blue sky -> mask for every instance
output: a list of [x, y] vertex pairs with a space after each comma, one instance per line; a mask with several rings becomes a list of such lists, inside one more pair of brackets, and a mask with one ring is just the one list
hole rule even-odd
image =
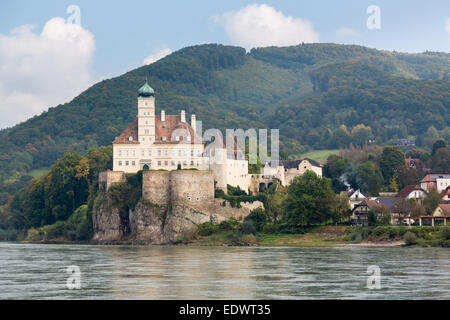
[[[20, 74], [10, 72], [0, 77], [0, 109], [6, 116], [4, 120], [0, 120], [0, 128], [10, 126], [44, 110], [50, 106], [69, 101], [83, 90], [100, 79], [116, 76], [149, 62], [160, 56], [187, 46], [204, 43], [217, 43], [239, 45], [249, 48], [255, 46], [294, 44], [299, 41], [359, 44], [373, 48], [406, 52], [441, 51], [450, 53], [450, 0], [421, 1], [415, 0], [403, 0], [283, 1], [249, 1], [239, 0], [217, 1], [206, 0], [176, 1], [167, 0], [161, 1], [63, 1], [59, 0], [35, 1], [0, 1], [0, 70], [21, 70]], [[77, 5], [81, 12], [81, 31], [64, 26], [64, 21], [51, 20], [57, 17], [67, 19], [70, 15], [65, 12], [69, 5]], [[377, 5], [380, 9], [381, 29], [371, 30], [365, 25], [369, 15], [365, 12], [369, 5]], [[69, 82], [72, 89], [53, 95], [50, 91], [44, 94], [45, 88], [54, 87], [65, 81]], [[272, 36], [261, 35], [264, 25], [257, 30], [248, 27], [255, 18], [267, 24]], [[36, 83], [29, 91], [17, 92], [21, 84], [39, 82], [34, 75], [42, 77], [43, 73], [47, 80], [40, 86]], [[36, 70], [32, 68], [37, 65], [41, 68]], [[70, 78], [59, 78], [63, 74]], [[34, 28], [24, 26], [33, 24]]]

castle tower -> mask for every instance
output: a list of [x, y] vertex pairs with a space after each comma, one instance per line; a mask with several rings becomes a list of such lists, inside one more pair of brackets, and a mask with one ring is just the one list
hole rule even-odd
[[155, 140], [155, 99], [154, 90], [151, 88], [146, 80], [145, 84], [138, 90], [138, 138], [140, 143], [144, 145], [151, 145]]

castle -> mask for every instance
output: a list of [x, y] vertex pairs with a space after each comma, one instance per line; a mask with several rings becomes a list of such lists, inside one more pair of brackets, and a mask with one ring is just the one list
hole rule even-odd
[[103, 172], [99, 178], [107, 190], [111, 185], [125, 181], [125, 173], [135, 173], [141, 170], [148, 171], [171, 171], [179, 169], [192, 169], [202, 171], [210, 171], [216, 188], [227, 191], [227, 185], [238, 187], [246, 192], [249, 190], [254, 193], [262, 191], [276, 180], [283, 185], [289, 185], [294, 176], [301, 175], [307, 170], [313, 170], [317, 175], [322, 176], [322, 167], [316, 162], [309, 159], [287, 161], [267, 162], [262, 175], [249, 175], [248, 170], [248, 162], [243, 151], [237, 148], [231, 151], [224, 146], [222, 140], [215, 141], [214, 146], [210, 145], [205, 150], [205, 144], [202, 138], [202, 132], [198, 132], [196, 116], [192, 114], [190, 124], [186, 121], [186, 112], [182, 109], [179, 115], [166, 115], [163, 109], [159, 115], [155, 115], [155, 93], [146, 80], [144, 85], [138, 90], [138, 113], [136, 118], [113, 142], [113, 171]]

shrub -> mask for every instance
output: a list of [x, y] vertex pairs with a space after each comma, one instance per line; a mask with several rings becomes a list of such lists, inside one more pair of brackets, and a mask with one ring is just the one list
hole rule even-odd
[[272, 223], [268, 223], [264, 225], [262, 232], [268, 234], [273, 234], [278, 232], [278, 226]]
[[449, 240], [450, 238], [450, 226], [445, 226], [441, 228], [440, 233], [441, 237], [445, 239], [445, 240]]
[[404, 236], [404, 240], [407, 246], [408, 245], [413, 245], [418, 243], [417, 236], [412, 232], [408, 231]]
[[0, 229], [0, 241], [16, 241], [18, 237], [19, 232], [18, 231], [14, 229], [10, 229], [4, 230]]
[[219, 224], [219, 230], [227, 231], [228, 230], [232, 230], [238, 227], [240, 224], [236, 219], [232, 218], [231, 219], [223, 221]]
[[261, 231], [265, 223], [267, 222], [268, 218], [266, 212], [261, 208], [257, 208], [253, 210], [252, 210], [248, 216], [243, 220], [246, 221], [252, 222], [255, 227], [257, 231]]
[[208, 236], [216, 232], [219, 228], [219, 226], [211, 224], [210, 222], [208, 222], [198, 225], [198, 229], [197, 231], [200, 236]]
[[242, 225], [242, 230], [244, 234], [256, 234], [257, 230], [252, 222], [253, 221], [245, 221]]

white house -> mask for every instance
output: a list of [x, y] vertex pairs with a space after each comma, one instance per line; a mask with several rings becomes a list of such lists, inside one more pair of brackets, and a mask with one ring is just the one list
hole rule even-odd
[[366, 197], [366, 196], [361, 193], [360, 189], [359, 189], [355, 191], [354, 190], [350, 190], [348, 193], [350, 209], [354, 209], [355, 205], [359, 204], [360, 203], [367, 198]]
[[421, 188], [427, 191], [427, 192], [431, 190], [432, 188], [436, 189], [438, 193], [444, 192], [449, 185], [450, 187], [450, 174], [427, 174], [421, 181], [421, 185], [420, 183]]
[[292, 180], [297, 176], [301, 176], [308, 170], [312, 171], [321, 178], [322, 176], [322, 169], [321, 165], [317, 162], [313, 160], [306, 158], [302, 160], [281, 160], [277, 163], [273, 161], [268, 161], [265, 165], [263, 169], [263, 176], [272, 176], [280, 181], [282, 185], [286, 186], [290, 184]]

